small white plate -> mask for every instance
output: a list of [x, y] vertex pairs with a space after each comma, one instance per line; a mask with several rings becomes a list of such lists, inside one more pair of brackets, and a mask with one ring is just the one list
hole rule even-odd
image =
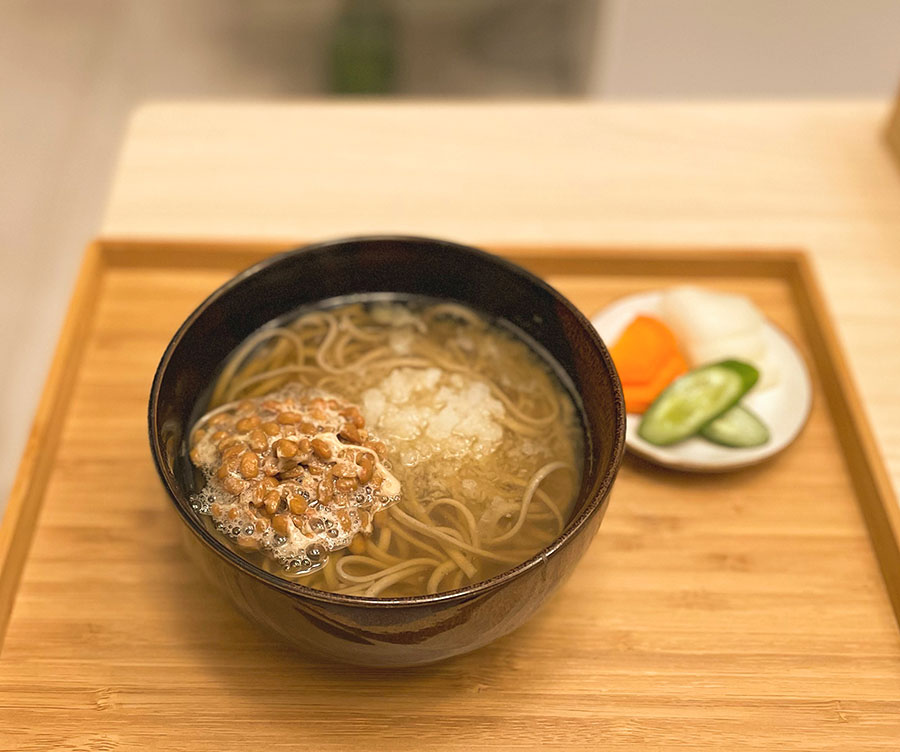
[[[770, 440], [762, 446], [750, 448], [731, 448], [718, 445], [696, 436], [668, 447], [655, 446], [638, 436], [638, 427], [642, 416], [628, 413], [626, 425], [626, 447], [634, 453], [658, 464], [675, 469], [700, 472], [721, 472], [755, 464], [783, 450], [795, 439], [808, 419], [812, 400], [812, 387], [806, 364], [792, 341], [771, 322], [766, 321], [764, 336], [770, 353], [778, 368], [778, 382], [765, 389], [753, 388], [741, 401], [764, 421], [770, 430]], [[640, 313], [660, 317], [661, 291], [652, 291], [621, 298], [592, 317], [592, 323], [608, 346], [615, 343], [627, 325]]]

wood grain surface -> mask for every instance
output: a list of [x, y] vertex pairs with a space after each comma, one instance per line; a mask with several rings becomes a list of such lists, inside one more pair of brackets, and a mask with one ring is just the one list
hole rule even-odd
[[[601, 531], [572, 578], [544, 610], [519, 631], [476, 653], [427, 668], [386, 671], [327, 665], [294, 653], [246, 622], [191, 569], [180, 545], [181, 528], [153, 468], [146, 439], [146, 400], [154, 368], [171, 334], [202, 297], [261, 252], [259, 248], [167, 247], [110, 243], [87, 266], [23, 469], [14, 503], [21, 537], [11, 540], [10, 517], [3, 527], [4, 582], [28, 552], [0, 656], [0, 749], [22, 751], [385, 749], [895, 750], [900, 736], [900, 635], [866, 522], [878, 503], [889, 508], [876, 523], [887, 528], [878, 546], [896, 548], [896, 507], [870, 438], [837, 367], [828, 370], [831, 331], [816, 329], [822, 306], [792, 254], [634, 253], [512, 250], [589, 314], [619, 296], [672, 283], [672, 272], [712, 288], [745, 292], [796, 341], [813, 367], [815, 398], [811, 420], [793, 447], [764, 465], [723, 476], [682, 475], [628, 459], [622, 469]], [[28, 535], [28, 515], [39, 515], [33, 536]]]

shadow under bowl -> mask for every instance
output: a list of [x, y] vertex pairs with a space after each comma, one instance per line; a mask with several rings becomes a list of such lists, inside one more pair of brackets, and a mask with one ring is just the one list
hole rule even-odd
[[[397, 666], [429, 663], [479, 648], [523, 624], [572, 572], [600, 525], [623, 454], [625, 413], [620, 383], [606, 348], [588, 320], [561, 294], [523, 268], [484, 251], [444, 241], [407, 237], [368, 237], [321, 243], [274, 256], [240, 273], [209, 296], [185, 321], [166, 348], [153, 381], [149, 403], [149, 430], [152, 453], [161, 478], [185, 526], [185, 538], [191, 558], [243, 613], [316, 657], [372, 666]], [[532, 558], [494, 577], [454, 591], [414, 597], [370, 598], [319, 591], [276, 577], [241, 557], [203, 523], [189, 499], [196, 490], [186, 435], [205, 404], [214, 379], [230, 352], [259, 327], [296, 309], [339, 296], [380, 292], [425, 296], [460, 302], [493, 318], [505, 319], [544, 348], [566, 376], [581, 413], [584, 432], [583, 476], [575, 508], [562, 534]]]

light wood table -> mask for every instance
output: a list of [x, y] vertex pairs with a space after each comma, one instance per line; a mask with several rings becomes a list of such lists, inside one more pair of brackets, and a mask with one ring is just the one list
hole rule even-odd
[[378, 231], [433, 235], [478, 244], [544, 244], [793, 247], [809, 250], [818, 271], [896, 490], [900, 489], [900, 180], [882, 138], [889, 111], [888, 102], [693, 104], [635, 104], [315, 103], [289, 104], [237, 103], [155, 103], [136, 112], [128, 132], [102, 230], [105, 235], [277, 239], [287, 243]]

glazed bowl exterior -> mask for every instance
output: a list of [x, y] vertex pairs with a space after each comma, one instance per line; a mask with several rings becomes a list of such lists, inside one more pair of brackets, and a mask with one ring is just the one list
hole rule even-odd
[[[606, 348], [587, 319], [557, 291], [517, 265], [478, 249], [443, 241], [408, 237], [367, 237], [316, 244], [268, 258], [234, 277], [213, 293], [186, 319], [165, 350], [154, 378], [149, 401], [150, 447], [162, 481], [184, 525], [184, 538], [195, 565], [250, 619], [264, 625], [291, 643], [320, 658], [376, 666], [421, 665], [473, 650], [519, 627], [566, 580], [592, 540], [602, 520], [624, 450], [625, 412], [620, 383]], [[197, 481], [188, 457], [187, 435], [201, 412], [218, 371], [232, 350], [259, 327], [302, 306], [340, 296], [379, 292], [420, 295], [460, 302], [493, 317], [507, 320], [544, 348], [555, 359], [569, 381], [580, 409], [584, 430], [584, 472], [576, 506], [561, 536], [534, 557], [495, 577], [454, 591], [417, 597], [370, 598], [319, 591], [278, 578], [242, 558], [205, 525], [190, 505]]]

